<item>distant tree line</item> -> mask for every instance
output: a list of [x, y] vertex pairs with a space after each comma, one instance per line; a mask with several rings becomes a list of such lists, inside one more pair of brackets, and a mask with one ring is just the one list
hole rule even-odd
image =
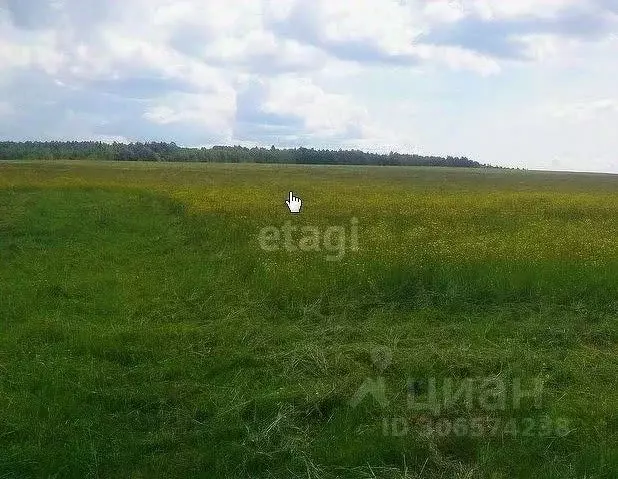
[[318, 150], [311, 148], [298, 148], [284, 149], [256, 147], [249, 148], [240, 146], [215, 146], [211, 148], [191, 148], [178, 146], [174, 143], [157, 142], [137, 143], [109, 143], [88, 141], [46, 142], [0, 142], [0, 160], [85, 160], [142, 161], [194, 162], [241, 163], [315, 164], [342, 165], [428, 166], [477, 168], [490, 166], [481, 164], [466, 157], [440, 156], [425, 156], [414, 154], [403, 154], [392, 152], [388, 154], [369, 153], [358, 150]]

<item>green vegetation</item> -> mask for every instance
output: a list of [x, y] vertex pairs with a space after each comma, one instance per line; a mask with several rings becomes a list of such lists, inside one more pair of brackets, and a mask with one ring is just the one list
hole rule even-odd
[[[618, 183], [615, 176], [520, 172], [486, 169], [76, 162], [0, 162], [0, 477], [305, 477], [618, 478]], [[287, 222], [321, 228], [348, 224], [358, 217], [359, 251], [347, 251], [341, 261], [325, 261], [325, 252], [262, 251], [257, 241], [260, 228]], [[431, 379], [465, 384], [465, 379], [494, 378], [508, 386], [508, 406], [490, 408], [476, 400], [470, 409], [462, 400], [434, 412], [410, 408], [410, 393], [427, 402]], [[516, 407], [510, 399], [516, 379], [529, 391], [536, 377], [545, 381], [539, 405], [528, 396]], [[383, 377], [386, 404], [370, 393], [354, 407], [351, 402], [365, 381]], [[290, 189], [303, 199], [303, 213], [292, 218], [283, 203]], [[391, 427], [395, 418], [406, 418], [406, 430]], [[427, 427], [454, 423], [451, 433]]]
[[414, 154], [401, 154], [393, 152], [386, 154], [367, 153], [359, 150], [319, 150], [303, 148], [278, 149], [273, 146], [267, 149], [262, 147], [218, 146], [211, 148], [196, 148], [180, 147], [173, 143], [155, 142], [122, 144], [124, 143], [82, 142], [8, 142], [0, 142], [0, 160], [70, 160], [144, 161], [242, 163], [311, 164], [346, 165], [418, 166], [466, 167], [471, 168], [486, 166], [465, 157], [453, 157], [425, 156]]

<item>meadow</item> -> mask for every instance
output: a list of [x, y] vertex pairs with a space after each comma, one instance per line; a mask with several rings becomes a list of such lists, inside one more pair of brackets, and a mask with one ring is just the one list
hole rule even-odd
[[[159, 477], [300, 478], [618, 478], [618, 176], [480, 169], [62, 161], [34, 162], [0, 162], [0, 477], [151, 478]], [[264, 250], [259, 233], [265, 227], [281, 228], [287, 221], [322, 232], [334, 227], [350, 228], [353, 217], [357, 220], [358, 246], [328, 259], [327, 247]], [[284, 203], [290, 189], [303, 200], [302, 214], [291, 216]]]

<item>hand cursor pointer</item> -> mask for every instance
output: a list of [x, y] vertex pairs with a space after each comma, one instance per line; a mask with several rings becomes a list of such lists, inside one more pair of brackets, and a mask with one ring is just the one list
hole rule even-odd
[[299, 198], [294, 196], [292, 191], [291, 193], [291, 190], [289, 194], [289, 199], [285, 202], [289, 209], [291, 213], [296, 214], [300, 213], [301, 208], [302, 204], [302, 200]]

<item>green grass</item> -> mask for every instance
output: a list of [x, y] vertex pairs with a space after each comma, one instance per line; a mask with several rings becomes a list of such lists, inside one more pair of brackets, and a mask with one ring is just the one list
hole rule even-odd
[[[307, 477], [616, 478], [618, 474], [618, 183], [616, 176], [455, 169], [61, 162], [0, 163], [0, 477]], [[347, 251], [340, 261], [325, 261], [326, 252], [266, 252], [259, 248], [258, 233], [263, 226], [284, 224], [349, 227], [352, 216], [359, 219], [359, 251]], [[427, 401], [429, 383], [494, 377], [507, 385], [508, 406], [495, 409], [480, 404], [478, 388], [471, 409], [461, 401], [435, 413], [410, 409], [408, 391]], [[537, 376], [545, 381], [540, 406], [528, 398], [517, 408], [511, 402], [513, 380], [521, 380], [527, 391]], [[388, 404], [382, 406], [369, 395], [354, 408], [350, 402], [365, 380], [382, 377]], [[302, 214], [292, 218], [283, 205], [290, 188], [305, 201]], [[463, 422], [465, 431], [448, 434], [426, 428], [446, 420]], [[392, 435], [392, 418], [406, 418], [407, 432]], [[475, 435], [469, 428], [473, 421], [500, 426]], [[379, 362], [376, 350], [392, 354], [390, 361]]]

